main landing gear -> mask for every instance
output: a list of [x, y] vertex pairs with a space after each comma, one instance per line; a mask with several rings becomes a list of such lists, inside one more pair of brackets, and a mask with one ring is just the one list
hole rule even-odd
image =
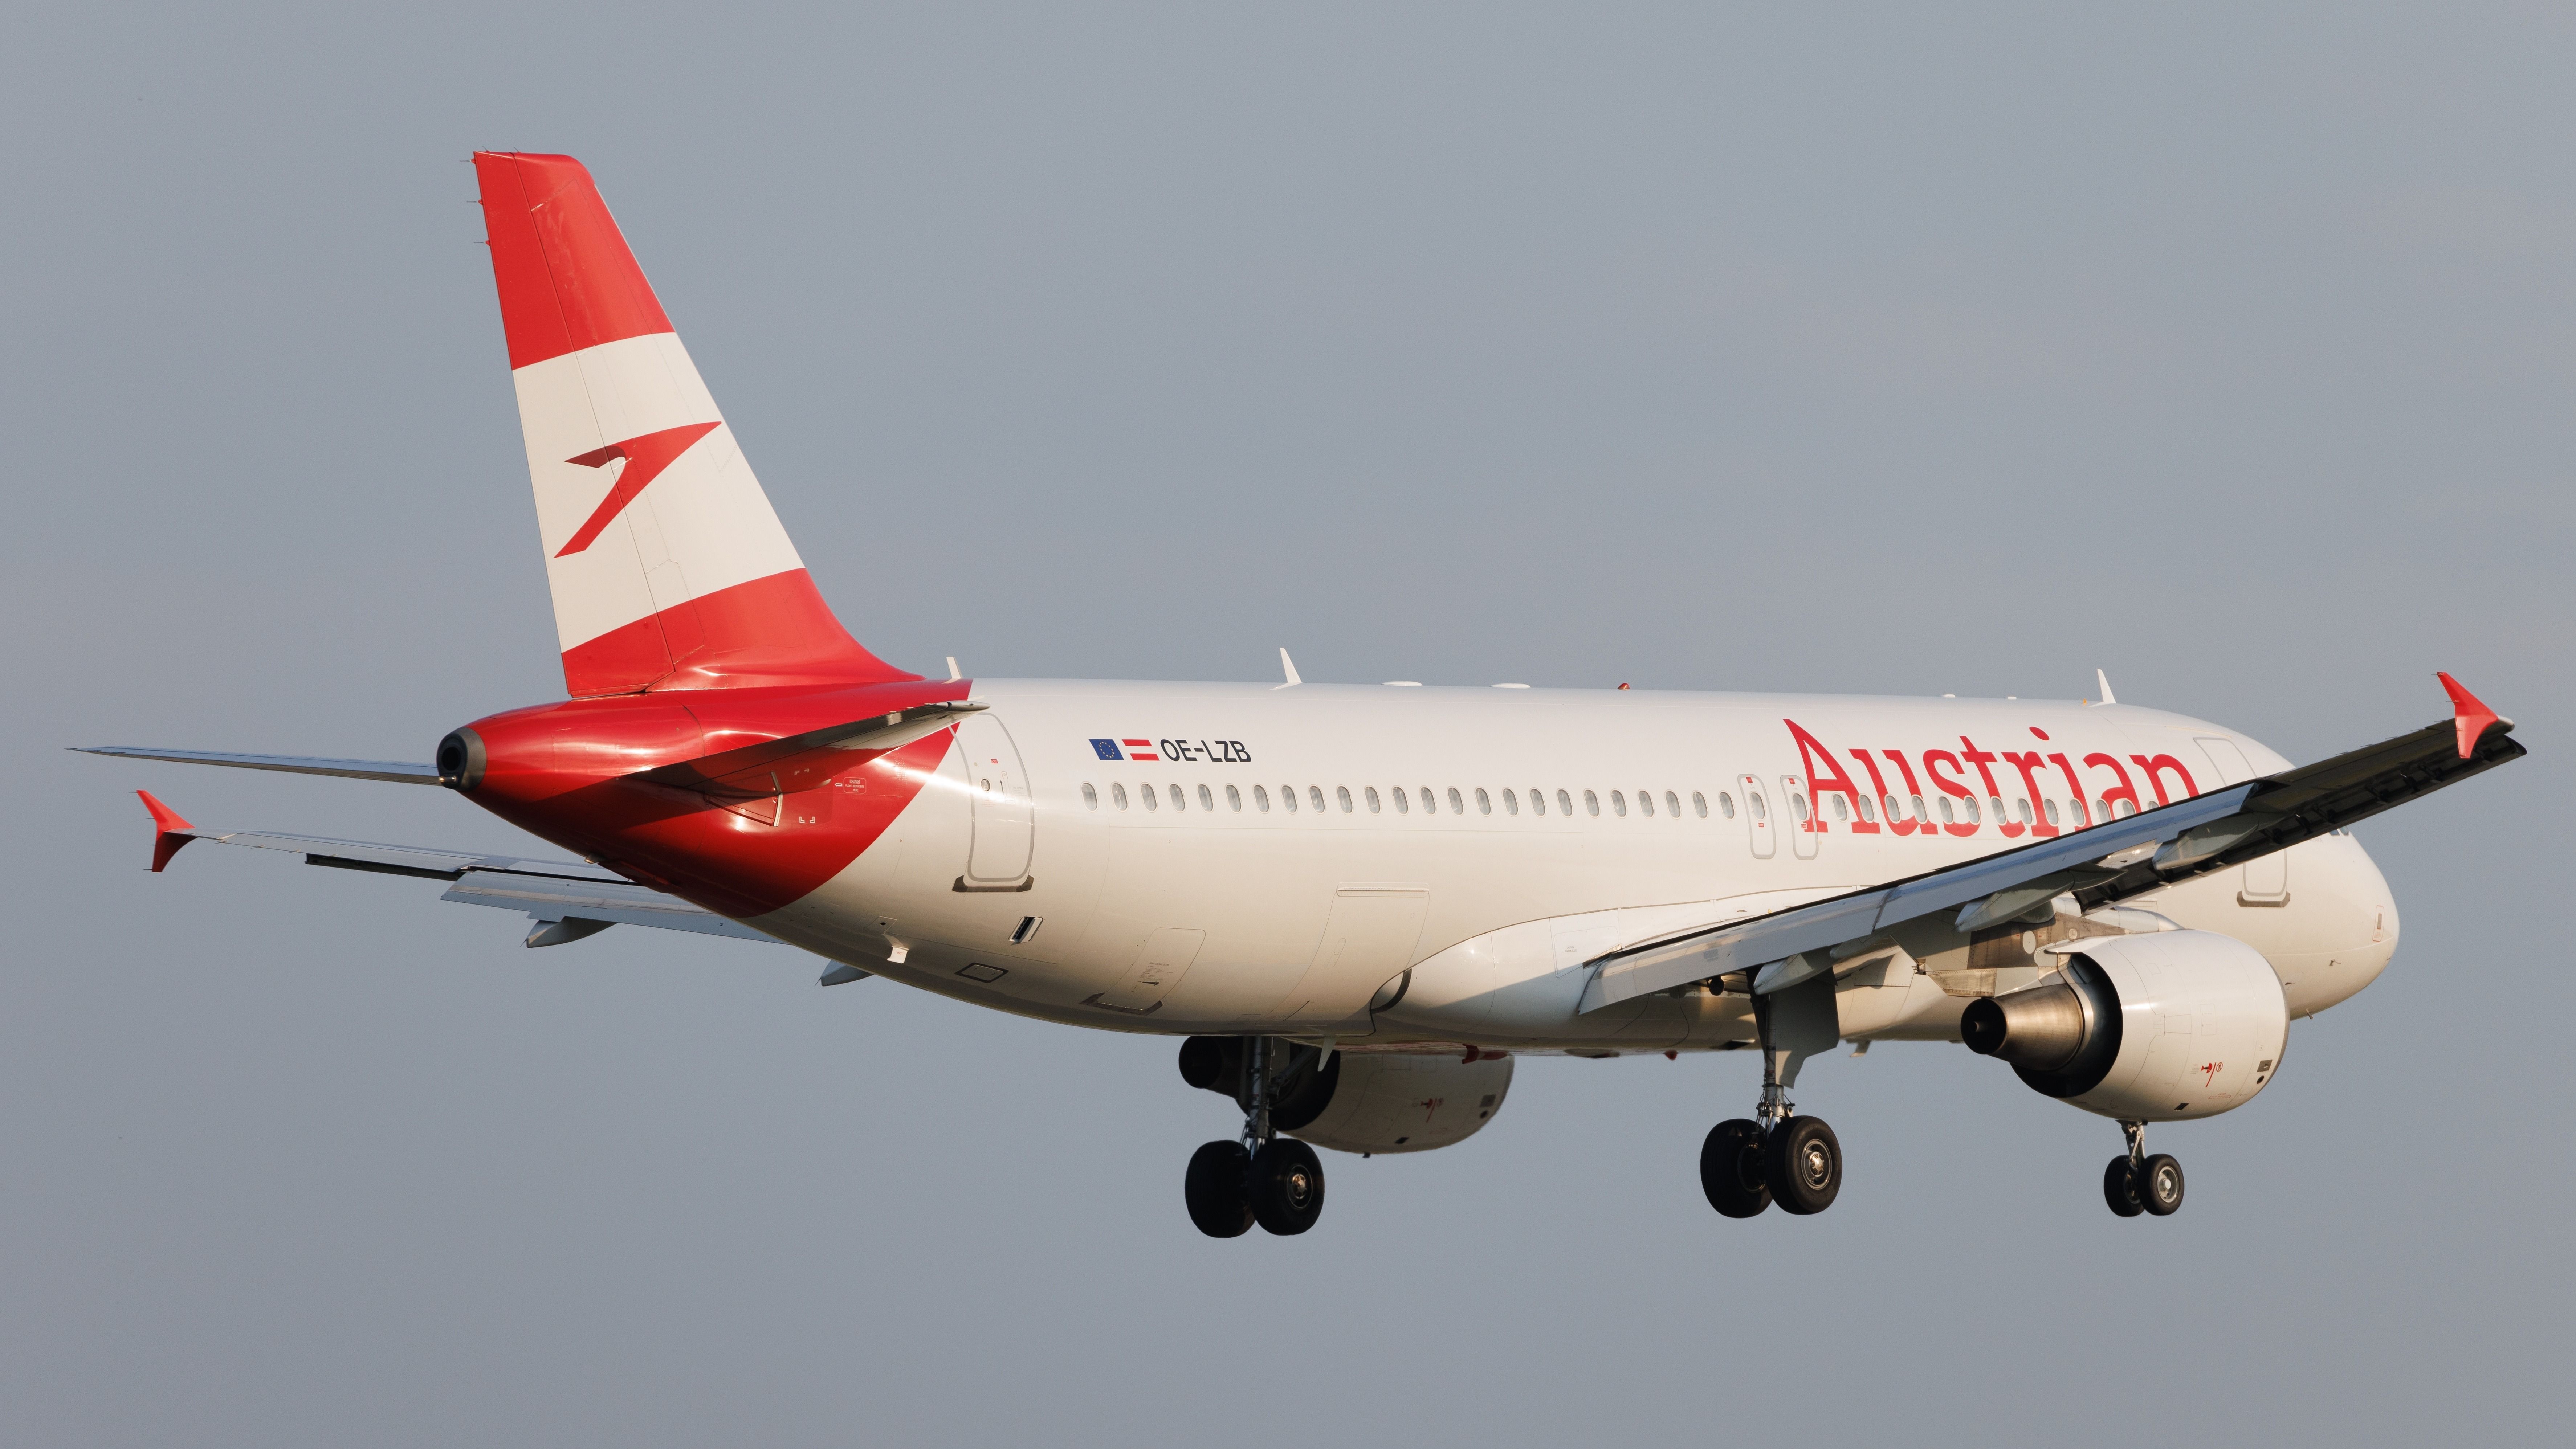
[[2184, 1176], [2177, 1160], [2169, 1154], [2145, 1154], [2143, 1150], [2143, 1121], [2122, 1121], [2129, 1145], [2128, 1153], [2109, 1162], [2104, 1173], [2104, 1193], [2110, 1210], [2120, 1217], [2135, 1217], [2142, 1213], [2159, 1216], [2171, 1215], [2181, 1206], [2185, 1192]]
[[1822, 1119], [1796, 1115], [1786, 1094], [1805, 1058], [1833, 1045], [1838, 1036], [1830, 975], [1786, 991], [1754, 998], [1755, 1021], [1764, 1064], [1762, 1094], [1754, 1119], [1731, 1119], [1717, 1124], [1704, 1141], [1699, 1165], [1703, 1190], [1714, 1209], [1729, 1218], [1752, 1218], [1776, 1202], [1786, 1212], [1803, 1215], [1821, 1212], [1835, 1201], [1841, 1183], [1842, 1159], [1836, 1135]]
[[1207, 1142], [1192, 1156], [1185, 1178], [1185, 1199], [1192, 1222], [1209, 1237], [1228, 1238], [1244, 1235], [1256, 1223], [1273, 1235], [1297, 1235], [1312, 1227], [1321, 1213], [1325, 1184], [1321, 1162], [1309, 1144], [1277, 1135], [1282, 1080], [1293, 1082], [1287, 1116], [1298, 1122], [1312, 1120], [1312, 1111], [1298, 1117], [1293, 1100], [1307, 1095], [1319, 1082], [1328, 1097], [1331, 1087], [1319, 1053], [1261, 1036], [1230, 1042], [1194, 1036], [1184, 1046], [1181, 1063], [1184, 1079], [1204, 1088], [1232, 1076], [1246, 1117], [1240, 1139]]

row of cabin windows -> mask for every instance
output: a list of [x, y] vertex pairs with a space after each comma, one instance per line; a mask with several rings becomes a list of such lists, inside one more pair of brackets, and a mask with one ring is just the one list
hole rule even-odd
[[[1327, 812], [1336, 802], [1341, 813], [1383, 813], [1391, 806], [1395, 813], [1439, 814], [1444, 799], [1449, 813], [1465, 815], [1470, 798], [1478, 815], [1495, 814], [1496, 796], [1481, 786], [1464, 792], [1457, 786], [1436, 793], [1432, 787], [1391, 787], [1383, 796], [1377, 787], [1362, 786], [1356, 797], [1348, 786], [1335, 786], [1330, 804], [1322, 785], [1304, 786], [1281, 785], [1276, 800], [1285, 812]], [[1167, 797], [1170, 809], [1187, 810], [1190, 796], [1178, 783], [1158, 788], [1150, 784], [1138, 786], [1134, 799], [1146, 810], [1161, 810]], [[1550, 814], [1549, 791], [1533, 787], [1526, 794], [1526, 809], [1535, 816]], [[1503, 814], [1521, 815], [1525, 802], [1520, 792], [1507, 787], [1498, 793]], [[1659, 814], [1656, 791], [1636, 791], [1633, 809], [1647, 818]], [[1661, 791], [1661, 814], [1680, 819], [1684, 807], [1677, 791]], [[1614, 816], [1626, 817], [1632, 809], [1627, 791], [1609, 791], [1609, 810]], [[1273, 797], [1265, 785], [1250, 788], [1251, 807], [1263, 813], [1273, 809]], [[1573, 816], [1576, 797], [1566, 789], [1553, 791], [1555, 813]], [[1604, 812], [1600, 794], [1588, 789], [1581, 792], [1583, 810], [1594, 817]], [[1229, 809], [1240, 812], [1246, 805], [1241, 788], [1229, 783], [1222, 790]], [[1122, 782], [1109, 787], [1110, 802], [1117, 809], [1130, 809], [1129, 791]], [[1202, 783], [1194, 788], [1200, 810], [1216, 809], [1212, 787]], [[1703, 793], [1692, 792], [1689, 806], [1699, 818], [1708, 818], [1711, 806]], [[1086, 807], [1099, 809], [1100, 793], [1092, 783], [1080, 787]], [[1730, 797], [1720, 793], [1721, 812], [1731, 819], [1735, 810]]]
[[[1332, 795], [1341, 813], [1355, 813], [1363, 804], [1369, 813], [1383, 813], [1389, 804], [1398, 812], [1439, 813], [1443, 796], [1429, 787], [1391, 787], [1383, 797], [1375, 786], [1363, 786], [1356, 800], [1348, 786], [1335, 786]], [[2090, 819], [2080, 819], [2082, 802], [2042, 798], [2039, 808], [2051, 825], [2081, 826], [2114, 818], [2113, 802], [2097, 798]], [[1146, 810], [1189, 808], [1189, 794], [1177, 783], [1162, 787], [1167, 796], [1150, 784], [1138, 786], [1135, 799]], [[1979, 824], [1983, 815], [1975, 796], [1957, 801], [1946, 795], [1936, 797], [1940, 824]], [[1444, 795], [1449, 813], [1464, 815], [1469, 793], [1480, 815], [1494, 814], [1495, 798], [1480, 786], [1465, 794], [1457, 787], [1448, 787]], [[1323, 786], [1304, 786], [1304, 808], [1320, 814], [1330, 809]], [[1658, 815], [1657, 791], [1639, 789], [1634, 797], [1636, 813], [1649, 818]], [[1548, 815], [1550, 791], [1532, 787], [1525, 797], [1530, 814]], [[1284, 784], [1277, 793], [1280, 807], [1291, 814], [1301, 810], [1299, 787]], [[1767, 805], [1759, 790], [1748, 790], [1745, 807], [1754, 821], [1767, 818]], [[1524, 799], [1512, 788], [1499, 791], [1503, 814], [1521, 815]], [[1608, 795], [1610, 814], [1623, 818], [1632, 811], [1629, 795], [1614, 789]], [[1662, 814], [1680, 819], [1683, 807], [1676, 791], [1666, 790], [1660, 794]], [[1272, 811], [1272, 795], [1265, 785], [1253, 785], [1250, 792], [1254, 810]], [[1908, 818], [1904, 803], [1892, 794], [1881, 797], [1887, 820]], [[1562, 788], [1552, 792], [1556, 814], [1574, 815], [1574, 795]], [[1581, 791], [1582, 808], [1589, 817], [1602, 815], [1602, 798], [1592, 789]], [[1738, 807], [1731, 793], [1720, 791], [1715, 802], [1721, 818], [1735, 819]], [[1849, 822], [1853, 808], [1839, 791], [1829, 795], [1835, 818]], [[1124, 783], [1110, 785], [1111, 805], [1120, 810], [1130, 809], [1130, 794]], [[1246, 808], [1243, 791], [1229, 783], [1222, 788], [1229, 809], [1239, 812]], [[1215, 792], [1204, 782], [1194, 788], [1200, 810], [1216, 810]], [[1689, 794], [1690, 807], [1697, 818], [1709, 818], [1711, 804], [1701, 791]], [[2001, 797], [1988, 797], [1987, 804], [1998, 823], [2014, 818]], [[1930, 822], [1925, 797], [1910, 795], [1911, 819]], [[1806, 820], [1809, 806], [1804, 793], [1791, 793], [1792, 816]], [[1086, 781], [1080, 789], [1087, 808], [1100, 808], [1098, 788]], [[2033, 806], [2027, 798], [2014, 801], [2021, 824], [2034, 823]], [[1866, 822], [1877, 819], [1869, 798], [1858, 797], [1858, 816]], [[2116, 802], [2118, 818], [2136, 813], [2126, 799]]]

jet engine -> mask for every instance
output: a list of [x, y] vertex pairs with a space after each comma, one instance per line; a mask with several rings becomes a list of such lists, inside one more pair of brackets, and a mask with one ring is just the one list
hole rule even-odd
[[[1363, 1154], [1408, 1153], [1452, 1145], [1474, 1134], [1498, 1111], [1512, 1079], [1513, 1061], [1507, 1054], [1480, 1053], [1465, 1061], [1455, 1054], [1433, 1055], [1334, 1052], [1328, 1057], [1313, 1047], [1293, 1047], [1273, 1069], [1272, 1122], [1274, 1128], [1316, 1146]], [[1189, 1085], [1225, 1095], [1249, 1110], [1245, 1041], [1239, 1038], [1197, 1036], [1186, 1040], [1180, 1054], [1181, 1073]]]
[[2263, 956], [2241, 940], [2208, 931], [2177, 931], [2087, 939], [2069, 946], [2056, 981], [1973, 1002], [1960, 1017], [1961, 1039], [1974, 1051], [2006, 1061], [2032, 1089], [2104, 1116], [2134, 1122], [2186, 1120], [2214, 1115], [2248, 1102], [2271, 1079], [2283, 1055], [2289, 1016], [2279, 979]]

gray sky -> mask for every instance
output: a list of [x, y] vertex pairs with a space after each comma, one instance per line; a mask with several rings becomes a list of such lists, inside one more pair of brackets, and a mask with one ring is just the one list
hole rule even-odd
[[[96, 1445], [1556, 1442], [1734, 1431], [1877, 1443], [2527, 1440], [2564, 1429], [2571, 1294], [2563, 888], [2567, 755], [2576, 24], [2562, 7], [2028, 9], [1275, 9], [575, 10], [447, 5], [407, 13], [31, 7], [0, 51], [7, 496], [0, 592], [22, 648], [0, 724], [20, 785], [4, 847], [14, 938], [0, 966], [0, 1441]], [[444, 793], [96, 761], [59, 747], [105, 741], [422, 759], [452, 725], [561, 690], [468, 153], [475, 146], [570, 151], [588, 161], [824, 590], [866, 644], [917, 669], [953, 652], [976, 674], [1266, 679], [1286, 643], [1308, 678], [2082, 696], [2105, 666], [2122, 698], [2225, 720], [2303, 761], [2441, 717], [2440, 667], [2519, 720], [2533, 759], [2362, 829], [2404, 910], [2404, 949], [2372, 991], [2295, 1032], [2279, 1083], [2243, 1112], [2154, 1134], [2191, 1175], [2178, 1218], [2120, 1223], [2097, 1195], [2118, 1132], [1942, 1045], [1816, 1063], [1798, 1094], [1845, 1142], [1848, 1186], [1825, 1217], [1720, 1221], [1695, 1187], [1699, 1135], [1753, 1100], [1752, 1060], [1529, 1061], [1495, 1127], [1437, 1155], [1331, 1164], [1332, 1211], [1303, 1239], [1202, 1240], [1181, 1211], [1182, 1164], [1231, 1114], [1178, 1082], [1171, 1044], [1034, 1025], [875, 984], [819, 992], [802, 957], [629, 930], [533, 955], [510, 916], [438, 906], [433, 887], [203, 849], [150, 878], [139, 785], [204, 823], [506, 850], [526, 839]]]

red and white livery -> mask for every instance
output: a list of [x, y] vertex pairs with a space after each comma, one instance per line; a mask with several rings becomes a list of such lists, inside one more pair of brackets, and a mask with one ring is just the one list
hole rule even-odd
[[2101, 701], [1980, 700], [1303, 684], [1223, 684], [930, 679], [878, 660], [832, 615], [585, 169], [571, 157], [485, 153], [475, 159], [569, 698], [486, 717], [448, 733], [431, 765], [112, 746], [98, 753], [442, 786], [577, 856], [568, 862], [197, 827], [150, 795], [156, 871], [197, 838], [445, 881], [446, 899], [525, 912], [529, 947], [569, 943], [623, 924], [786, 944], [824, 957], [826, 986], [879, 977], [1050, 1022], [1178, 1037], [1183, 1080], [1236, 1101], [1243, 1132], [1199, 1148], [1184, 1178], [1189, 1217], [1209, 1235], [1305, 1232], [1322, 1209], [1323, 1149], [1398, 1154], [1458, 1143], [1493, 1117], [1523, 1056], [1757, 1051], [1764, 1085], [1751, 1115], [1717, 1123], [1700, 1155], [1702, 1188], [1719, 1213], [1820, 1212], [1838, 1193], [1843, 1161], [1831, 1128], [1789, 1103], [1804, 1061], [1843, 1042], [1956, 1042], [2006, 1063], [2033, 1089], [2122, 1123], [2128, 1147], [2104, 1169], [2105, 1200], [2122, 1215], [2171, 1213], [2183, 1199], [2180, 1164], [2143, 1146], [2145, 1125], [2232, 1110], [2279, 1070], [2291, 1022], [2349, 998], [2387, 966], [2399, 940], [2396, 906], [2350, 824], [2523, 754], [2510, 725], [2446, 675], [2451, 718], [2302, 767], [2217, 724]]

